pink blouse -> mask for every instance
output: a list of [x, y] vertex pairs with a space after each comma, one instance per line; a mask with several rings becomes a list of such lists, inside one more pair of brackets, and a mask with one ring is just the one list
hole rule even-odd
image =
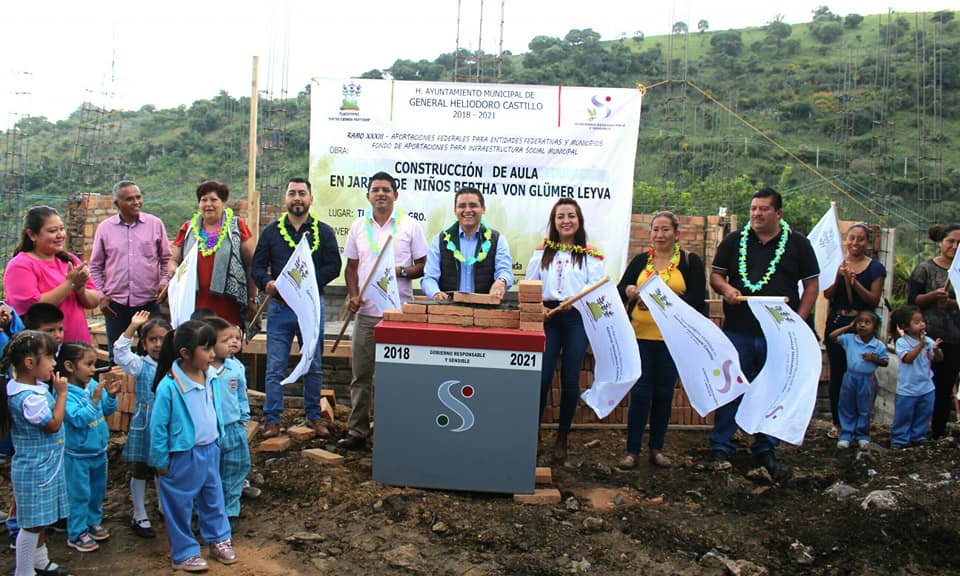
[[[25, 252], [20, 252], [9, 261], [4, 274], [3, 285], [7, 303], [21, 316], [26, 313], [28, 308], [40, 300], [41, 295], [59, 286], [66, 278], [68, 264], [57, 258], [49, 261], [37, 259]], [[64, 342], [76, 340], [91, 343], [91, 337], [84, 309], [80, 304], [75, 293], [71, 292], [59, 306], [64, 315]], [[95, 284], [89, 279], [86, 284], [87, 289], [96, 290]], [[70, 259], [78, 266], [80, 261], [71, 254]]]

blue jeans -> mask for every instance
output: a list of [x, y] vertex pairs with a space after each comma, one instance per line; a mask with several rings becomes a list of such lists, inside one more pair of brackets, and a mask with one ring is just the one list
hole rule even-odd
[[[302, 342], [297, 318], [292, 309], [280, 302], [273, 300], [268, 304], [267, 329], [267, 354], [265, 376], [265, 385], [266, 399], [264, 405], [264, 415], [266, 424], [279, 423], [283, 408], [283, 385], [279, 384], [288, 374], [288, 366], [293, 338], [297, 336], [298, 344]], [[321, 418], [320, 402], [322, 383], [322, 366], [323, 336], [317, 341], [317, 349], [307, 373], [303, 377], [303, 393], [305, 414], [308, 420], [317, 420]], [[324, 322], [324, 299], [320, 298], [319, 320], [322, 328]]]
[[930, 422], [933, 416], [935, 400], [935, 390], [919, 396], [906, 396], [897, 394], [895, 400], [895, 409], [891, 432], [891, 446], [905, 446], [911, 443], [921, 443], [926, 441]]
[[555, 368], [562, 351], [563, 357], [560, 374], [561, 401], [558, 433], [563, 434], [569, 433], [580, 395], [579, 380], [588, 342], [580, 314], [577, 310], [571, 309], [564, 312], [558, 312], [544, 323], [545, 345], [541, 377], [540, 412], [542, 418], [553, 379]]
[[126, 329], [130, 324], [132, 318], [135, 313], [144, 310], [152, 314], [156, 313], [159, 309], [155, 302], [149, 302], [143, 305], [133, 307], [120, 304], [116, 302], [110, 302], [110, 309], [116, 314], [116, 318], [109, 318], [104, 314], [104, 319], [108, 344], [108, 348], [109, 356], [112, 363], [113, 355], [113, 344]]
[[873, 401], [873, 373], [857, 373], [848, 371], [844, 374], [840, 392], [838, 406], [841, 427], [840, 440], [851, 441], [869, 440], [870, 415]]
[[639, 454], [641, 450], [643, 433], [647, 423], [648, 413], [650, 421], [650, 432], [648, 444], [651, 449], [662, 450], [672, 410], [672, 398], [678, 378], [677, 369], [664, 341], [648, 340], [637, 340], [641, 360], [642, 374], [631, 390], [630, 405], [628, 410], [627, 451], [632, 454]]
[[[762, 368], [766, 359], [766, 340], [761, 336], [755, 336], [747, 333], [731, 332], [724, 332], [737, 350], [743, 374], [749, 380], [755, 378]], [[710, 437], [710, 450], [721, 450], [729, 455], [736, 453], [736, 444], [731, 440], [738, 428], [735, 417], [743, 396], [717, 409], [714, 413], [714, 425]], [[758, 432], [754, 437], [754, 441], [751, 447], [751, 452], [755, 455], [774, 450], [779, 443], [777, 438]]]

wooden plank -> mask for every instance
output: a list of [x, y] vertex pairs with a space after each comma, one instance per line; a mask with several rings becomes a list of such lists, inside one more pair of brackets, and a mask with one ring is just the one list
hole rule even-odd
[[318, 448], [303, 450], [302, 454], [307, 457], [327, 465], [342, 465], [344, 461], [344, 457], [340, 455]]

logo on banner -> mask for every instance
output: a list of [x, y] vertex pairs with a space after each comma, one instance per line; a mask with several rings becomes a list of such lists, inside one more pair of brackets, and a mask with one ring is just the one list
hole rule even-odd
[[590, 311], [594, 321], [598, 321], [602, 317], [609, 317], [613, 316], [613, 304], [607, 299], [605, 295], [602, 295], [594, 301], [587, 301], [587, 305]]
[[[452, 432], [463, 432], [473, 427], [474, 423], [474, 415], [471, 409], [451, 392], [451, 388], [460, 384], [459, 380], [446, 380], [438, 387], [437, 394], [438, 398], [442, 404], [460, 418], [461, 422], [460, 427], [449, 430]], [[473, 386], [468, 385], [464, 385], [459, 389], [459, 393], [462, 398], [468, 400], [474, 396], [475, 392]], [[439, 428], [447, 428], [450, 424], [450, 416], [445, 413], [439, 413], [436, 418], [436, 423]]]
[[670, 302], [667, 295], [658, 287], [650, 296], [661, 310], [665, 311], [667, 307], [673, 306], [672, 302]]
[[795, 322], [795, 320], [791, 313], [790, 309], [782, 305], [764, 305], [764, 307], [771, 316], [777, 323], [778, 325], [784, 322]]
[[823, 249], [831, 248], [839, 244], [838, 243], [834, 235], [834, 230], [828, 227], [819, 237], [817, 244], [817, 247]]
[[[722, 364], [721, 369], [713, 369], [713, 377], [719, 377], [722, 373], [724, 380], [724, 384], [717, 390], [721, 394], [726, 394], [730, 389], [733, 382], [732, 376], [730, 373], [730, 368], [733, 364], [733, 360], [727, 359]], [[738, 375], [736, 379], [737, 384], [742, 384], [743, 380], [742, 376]]]
[[298, 258], [294, 265], [287, 272], [288, 277], [295, 283], [298, 288], [300, 287], [303, 280], [309, 278], [309, 272], [307, 268], [307, 263], [301, 259]]
[[587, 109], [588, 117], [588, 121], [593, 122], [597, 121], [599, 119], [607, 119], [613, 114], [613, 110], [608, 105], [613, 99], [609, 96], [602, 97], [595, 94], [591, 99], [591, 103], [595, 106]]
[[376, 283], [383, 293], [389, 295], [389, 290], [391, 282], [393, 277], [390, 273], [391, 271], [387, 268], [382, 269], [383, 275], [378, 279]]
[[360, 109], [357, 101], [361, 94], [361, 86], [359, 83], [351, 82], [348, 84], [342, 84], [342, 94], [343, 98], [340, 108], [341, 111], [359, 112]]

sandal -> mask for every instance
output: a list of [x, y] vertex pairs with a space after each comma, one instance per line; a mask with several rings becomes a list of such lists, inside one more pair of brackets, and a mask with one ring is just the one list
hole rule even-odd
[[837, 439], [839, 436], [839, 431], [837, 427], [838, 426], [832, 426], [828, 432], [827, 433], [827, 437], [831, 439]]
[[623, 469], [632, 469], [636, 467], [637, 463], [637, 456], [628, 452], [623, 458], [621, 458], [617, 465], [618, 468]]

